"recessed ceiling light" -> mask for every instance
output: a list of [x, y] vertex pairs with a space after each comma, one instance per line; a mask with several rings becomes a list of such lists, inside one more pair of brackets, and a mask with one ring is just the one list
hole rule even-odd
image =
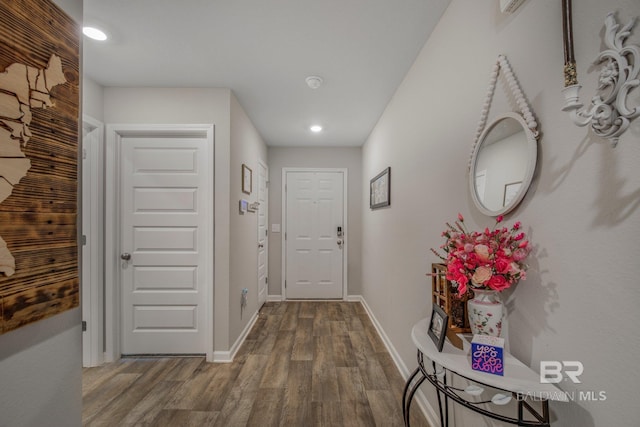
[[311, 131], [315, 133], [322, 131], [322, 126], [318, 125], [312, 125], [310, 128]]
[[316, 76], [308, 76], [305, 80], [308, 86], [312, 89], [317, 89], [322, 85], [323, 81], [322, 77]]
[[100, 41], [103, 41], [107, 39], [107, 35], [102, 31], [101, 30], [94, 27], [90, 27], [86, 26], [88, 27], [83, 27], [83, 34], [92, 39]]

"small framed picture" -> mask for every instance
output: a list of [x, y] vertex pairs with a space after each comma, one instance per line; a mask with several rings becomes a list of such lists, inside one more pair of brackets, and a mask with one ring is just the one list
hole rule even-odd
[[375, 209], [391, 205], [390, 204], [390, 167], [387, 168], [377, 175], [377, 176], [370, 180], [370, 209]]
[[523, 182], [519, 181], [517, 182], [509, 183], [505, 184], [504, 189], [503, 203], [503, 207], [508, 206], [518, 193]]
[[242, 192], [249, 195], [252, 193], [252, 171], [246, 164], [242, 164]]
[[446, 334], [448, 326], [448, 316], [441, 307], [436, 304], [433, 304], [431, 317], [428, 332], [428, 334], [434, 342], [439, 352], [441, 352], [443, 347]]

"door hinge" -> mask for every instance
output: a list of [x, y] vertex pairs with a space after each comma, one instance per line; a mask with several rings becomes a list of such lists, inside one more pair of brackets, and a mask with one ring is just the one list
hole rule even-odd
[[83, 160], [87, 158], [87, 150], [83, 148], [82, 151], [82, 158]]
[[265, 284], [268, 284], [268, 277], [265, 277]]
[[87, 329], [87, 323], [86, 321], [82, 321], [82, 330], [84, 333]]
[[87, 244], [87, 240], [86, 235], [82, 235], [81, 242], [82, 242], [82, 246], [85, 246]]
[[268, 229], [265, 229], [265, 236], [268, 236]]
[[287, 288], [287, 282], [285, 279], [285, 288]]
[[287, 240], [287, 234], [285, 231], [285, 240]]

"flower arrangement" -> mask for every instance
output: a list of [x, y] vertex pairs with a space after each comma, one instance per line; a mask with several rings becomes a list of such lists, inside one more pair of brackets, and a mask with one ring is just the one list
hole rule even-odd
[[527, 266], [524, 262], [531, 250], [529, 243], [524, 232], [520, 231], [521, 223], [517, 222], [510, 228], [497, 226], [504, 220], [502, 215], [498, 216], [492, 230], [486, 229], [482, 232], [470, 232], [466, 229], [463, 216], [459, 214], [454, 226], [446, 222], [447, 228], [442, 234], [446, 241], [440, 248], [446, 255], [441, 255], [438, 251], [431, 249], [434, 254], [444, 261], [447, 267], [446, 278], [457, 284], [458, 295], [463, 296], [469, 288], [502, 291], [521, 280], [525, 280]]

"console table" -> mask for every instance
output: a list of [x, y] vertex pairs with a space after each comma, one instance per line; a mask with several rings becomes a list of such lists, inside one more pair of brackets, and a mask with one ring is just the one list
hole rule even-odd
[[[417, 349], [418, 366], [407, 380], [403, 395], [403, 413], [405, 426], [410, 427], [409, 412], [414, 395], [426, 379], [436, 388], [441, 427], [449, 426], [449, 399], [471, 410], [491, 418], [515, 425], [529, 427], [550, 427], [548, 400], [568, 401], [567, 395], [552, 384], [541, 383], [538, 374], [506, 351], [504, 353], [504, 377], [471, 370], [470, 349], [460, 350], [446, 340], [443, 349], [440, 353], [428, 334], [429, 319], [423, 319], [414, 325], [412, 332], [412, 339]], [[475, 398], [468, 391], [480, 392], [485, 387], [489, 387], [505, 394], [501, 397], [508, 401], [510, 396], [517, 400], [517, 414], [513, 417], [503, 415], [484, 408], [480, 405], [492, 403], [491, 399]], [[447, 384], [447, 373], [466, 379], [475, 387], [464, 390]], [[525, 409], [530, 415], [525, 420]], [[534, 406], [541, 407], [537, 410]]]

